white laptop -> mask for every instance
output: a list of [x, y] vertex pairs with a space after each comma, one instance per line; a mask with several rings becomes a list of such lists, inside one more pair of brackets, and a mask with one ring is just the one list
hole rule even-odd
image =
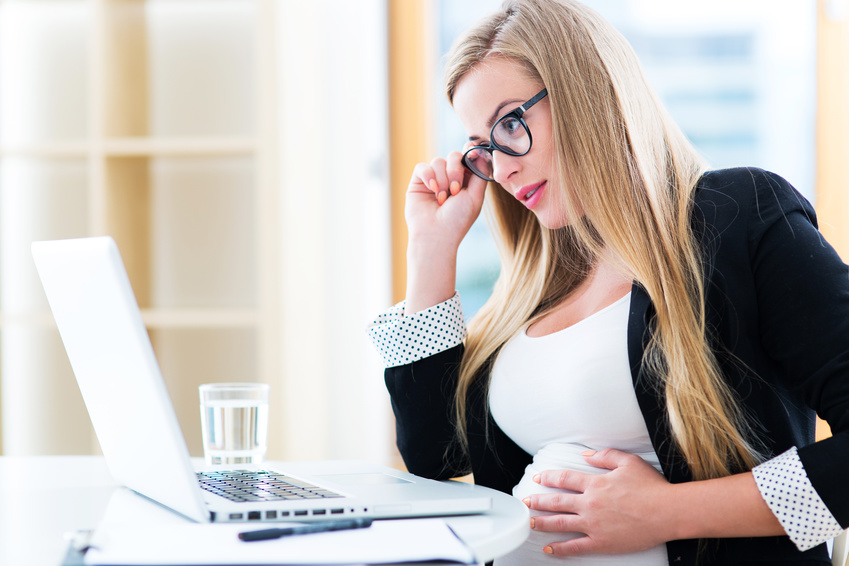
[[[264, 488], [245, 491], [226, 487], [237, 476], [236, 469], [219, 466], [194, 468], [159, 369], [152, 346], [116, 244], [110, 236], [37, 242], [31, 244], [35, 263], [104, 456], [114, 478], [127, 487], [197, 522], [316, 521], [357, 517], [384, 518], [482, 513], [491, 508], [491, 498], [474, 486], [459, 482], [437, 482], [371, 463], [358, 461], [294, 462], [262, 469], [238, 465]], [[290, 483], [293, 489], [264, 489], [280, 482]]]

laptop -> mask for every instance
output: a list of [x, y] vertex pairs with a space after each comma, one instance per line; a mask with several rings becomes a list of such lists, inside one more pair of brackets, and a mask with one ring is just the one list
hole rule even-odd
[[[321, 521], [361, 517], [374, 519], [483, 513], [492, 507], [491, 498], [477, 487], [460, 482], [439, 482], [364, 461], [289, 462], [261, 469], [256, 466], [201, 466], [194, 468], [118, 249], [111, 236], [36, 242], [31, 247], [36, 267], [107, 464], [113, 477], [124, 486], [197, 522]], [[233, 486], [243, 481], [246, 488]]]

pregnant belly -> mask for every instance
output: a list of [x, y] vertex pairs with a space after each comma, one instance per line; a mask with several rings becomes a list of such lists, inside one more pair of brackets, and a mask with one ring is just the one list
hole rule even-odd
[[[594, 474], [606, 473], [610, 470], [597, 468], [587, 464], [580, 453], [588, 449], [584, 446], [561, 444], [553, 444], [545, 447], [536, 454], [532, 463], [527, 467], [521, 481], [513, 488], [513, 495], [520, 500], [533, 494], [548, 493], [573, 493], [568, 490], [546, 487], [532, 481], [533, 476], [547, 470], [570, 470]], [[495, 561], [496, 566], [505, 566], [541, 564], [556, 564], [558, 559], [542, 552], [543, 547], [555, 542], [560, 542], [583, 536], [583, 533], [563, 533], [532, 531], [527, 540], [518, 550]], [[665, 544], [643, 552], [619, 555], [607, 555], [595, 554], [569, 558], [564, 562], [570, 566], [582, 564], [599, 566], [603, 565], [618, 566], [659, 566], [668, 564]], [[655, 455], [652, 453], [639, 455], [659, 469]], [[531, 516], [549, 515], [557, 514], [531, 509]]]

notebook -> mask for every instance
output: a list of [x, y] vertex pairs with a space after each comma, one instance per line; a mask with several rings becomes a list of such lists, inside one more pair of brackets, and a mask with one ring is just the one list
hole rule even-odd
[[[471, 514], [491, 509], [491, 498], [463, 482], [437, 482], [365, 461], [288, 462], [262, 469], [241, 465], [234, 467], [214, 466], [194, 468], [118, 248], [111, 236], [34, 242], [31, 249], [38, 272], [105, 459], [115, 480], [144, 496], [198, 522], [317, 521], [356, 517], [387, 518]], [[285, 481], [314, 495], [296, 498], [239, 497], [234, 500], [225, 496], [234, 492], [221, 487], [238, 471], [251, 472], [262, 486], [254, 489], [254, 495], [275, 491], [266, 487], [277, 481]], [[215, 489], [202, 489], [198, 474], [209, 473]]]

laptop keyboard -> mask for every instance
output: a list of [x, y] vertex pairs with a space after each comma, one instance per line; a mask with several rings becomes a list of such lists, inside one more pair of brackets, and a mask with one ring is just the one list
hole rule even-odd
[[199, 483], [202, 489], [236, 502], [297, 500], [338, 498], [344, 496], [276, 472], [266, 471], [229, 470], [227, 471], [209, 471], [197, 473]]

